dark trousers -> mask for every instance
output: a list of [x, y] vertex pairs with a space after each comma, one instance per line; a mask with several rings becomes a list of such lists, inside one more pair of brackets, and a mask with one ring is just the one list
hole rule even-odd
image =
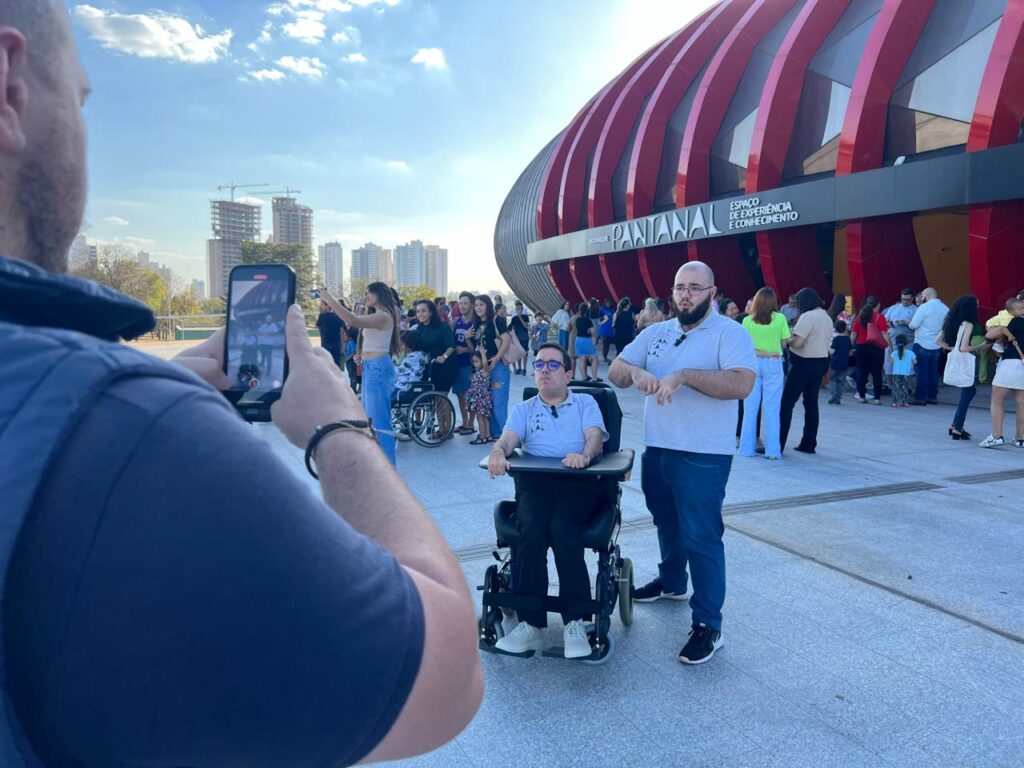
[[720, 631], [726, 589], [722, 507], [732, 462], [732, 455], [705, 454], [649, 447], [643, 453], [641, 482], [647, 506], [653, 517], [658, 535], [660, 550], [659, 576], [666, 591], [685, 592], [687, 588], [687, 564], [693, 583], [693, 592], [690, 603], [693, 624], [703, 623]]
[[793, 411], [797, 401], [802, 397], [805, 413], [803, 433], [800, 446], [811, 451], [816, 448], [819, 421], [818, 398], [821, 382], [829, 364], [828, 358], [804, 358], [792, 353], [790, 357], [790, 370], [783, 389], [780, 417], [780, 447], [785, 448], [791, 424]]
[[872, 381], [874, 399], [881, 399], [882, 385], [882, 378], [885, 350], [872, 344], [856, 344], [858, 361], [857, 380], [857, 391], [859, 396], [863, 398], [866, 396], [867, 380], [870, 374]]
[[[516, 547], [517, 581], [516, 593], [523, 595], [545, 597], [548, 592], [547, 552], [550, 547], [554, 555], [559, 581], [559, 597], [568, 600], [591, 600], [591, 591], [582, 538], [586, 526], [603, 505], [609, 502], [609, 487], [606, 481], [581, 477], [560, 477], [546, 473], [532, 476], [518, 475], [515, 479], [517, 503], [516, 521], [521, 535]], [[517, 618], [535, 627], [544, 627], [548, 624], [546, 611], [517, 610]], [[577, 612], [562, 614], [564, 623], [579, 619], [589, 620], [590, 616]]]
[[936, 400], [938, 392], [938, 373], [940, 358], [940, 349], [931, 350], [925, 349], [918, 344], [914, 344], [914, 350], [917, 361], [916, 368], [917, 380], [915, 396], [917, 400]]

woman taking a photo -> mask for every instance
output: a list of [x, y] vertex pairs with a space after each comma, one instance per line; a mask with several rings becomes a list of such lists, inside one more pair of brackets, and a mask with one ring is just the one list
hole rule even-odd
[[780, 410], [783, 388], [782, 352], [791, 334], [786, 317], [777, 311], [778, 302], [774, 291], [768, 286], [757, 291], [753, 300], [752, 313], [741, 322], [753, 339], [758, 366], [753, 389], [743, 401], [744, 420], [741, 433], [740, 456], [754, 457], [756, 453], [758, 409], [762, 409], [762, 423], [764, 434], [766, 459], [781, 459], [780, 433]]
[[873, 389], [874, 405], [881, 405], [882, 383], [883, 369], [887, 352], [891, 344], [886, 319], [877, 311], [880, 301], [876, 295], [869, 295], [865, 300], [853, 324], [851, 331], [851, 343], [855, 346], [857, 362], [857, 395], [855, 399], [862, 404], [867, 402], [866, 396], [867, 378], [871, 376]]
[[357, 354], [362, 366], [362, 405], [368, 417], [376, 428], [379, 444], [393, 465], [396, 464], [395, 438], [391, 433], [391, 405], [396, 375], [392, 357], [400, 351], [399, 337], [400, 327], [399, 309], [392, 289], [383, 282], [372, 282], [367, 288], [364, 302], [368, 313], [364, 315], [357, 315], [349, 311], [324, 288], [320, 288], [320, 297], [351, 327], [360, 329]]
[[490, 378], [492, 410], [489, 420], [490, 432], [489, 442], [494, 442], [499, 439], [504, 428], [508, 412], [509, 390], [511, 375], [507, 365], [502, 358], [510, 343], [508, 326], [505, 318], [497, 317], [490, 297], [483, 295], [477, 297], [474, 303], [475, 321], [471, 340], [482, 353], [484, 366]]

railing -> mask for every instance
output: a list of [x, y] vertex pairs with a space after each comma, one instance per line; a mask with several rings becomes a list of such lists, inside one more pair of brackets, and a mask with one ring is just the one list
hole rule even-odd
[[[170, 315], [156, 316], [157, 324], [152, 333], [144, 335], [141, 339], [164, 341], [201, 341], [206, 339], [225, 324], [226, 315], [222, 313], [216, 314]], [[318, 337], [319, 333], [315, 326], [316, 315], [306, 314], [307, 327], [313, 325], [310, 335]]]

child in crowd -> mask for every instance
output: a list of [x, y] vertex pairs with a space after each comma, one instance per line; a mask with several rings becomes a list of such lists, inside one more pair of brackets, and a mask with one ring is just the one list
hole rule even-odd
[[550, 324], [543, 313], [539, 312], [535, 314], [535, 322], [531, 331], [531, 347], [535, 357], [540, 346], [547, 342], [550, 328]]
[[423, 350], [419, 335], [411, 331], [404, 331], [400, 337], [406, 355], [396, 370], [396, 380], [395, 389], [396, 395], [407, 392], [411, 389], [412, 385], [424, 381], [429, 360], [427, 353]]
[[471, 445], [478, 445], [491, 442], [495, 439], [490, 436], [489, 427], [489, 418], [492, 412], [492, 404], [490, 392], [490, 376], [484, 364], [482, 355], [478, 352], [474, 352], [472, 361], [473, 369], [470, 379], [470, 386], [466, 394], [467, 408], [472, 418], [475, 417], [479, 436], [470, 442]]
[[849, 369], [849, 363], [852, 347], [847, 322], [838, 319], [834, 324], [835, 334], [832, 339], [830, 352], [830, 362], [831, 376], [829, 381], [830, 397], [828, 404], [840, 404], [847, 374]]
[[914, 352], [905, 348], [906, 338], [901, 336], [897, 341], [895, 347], [891, 353], [893, 382], [892, 389], [893, 402], [891, 407], [909, 407], [909, 377], [913, 372], [916, 361], [916, 356]]

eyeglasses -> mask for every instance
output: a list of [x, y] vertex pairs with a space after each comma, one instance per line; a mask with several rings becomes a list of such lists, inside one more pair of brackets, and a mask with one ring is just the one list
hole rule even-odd
[[532, 363], [534, 371], [541, 371], [545, 369], [545, 367], [550, 371], [556, 371], [560, 368], [564, 368], [564, 364], [561, 362], [553, 360], [546, 361], [540, 360], [536, 360]]
[[710, 290], [715, 286], [710, 286], [704, 287], [692, 285], [685, 286], [679, 285], [673, 286], [673, 292], [680, 295], [697, 295]]

